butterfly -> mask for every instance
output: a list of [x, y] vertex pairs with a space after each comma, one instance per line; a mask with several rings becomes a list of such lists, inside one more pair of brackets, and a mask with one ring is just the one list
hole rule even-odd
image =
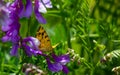
[[36, 37], [40, 42], [39, 49], [42, 51], [51, 51], [59, 44], [57, 44], [53, 46], [52, 47], [50, 39], [47, 33], [42, 26], [40, 26], [37, 32]]

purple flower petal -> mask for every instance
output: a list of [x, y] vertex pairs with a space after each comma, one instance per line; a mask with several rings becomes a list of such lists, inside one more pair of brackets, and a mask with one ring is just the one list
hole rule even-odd
[[24, 6], [22, 2], [22, 0], [18, 0], [16, 8], [17, 8], [16, 12], [17, 12], [19, 17], [22, 18], [24, 14]]
[[7, 11], [5, 12], [4, 10], [2, 14], [2, 11], [0, 11], [0, 15], [1, 13], [0, 18], [0, 23], [2, 26], [2, 31], [7, 31], [11, 28], [10, 27], [9, 25], [13, 22], [12, 21], [8, 16], [7, 13], [8, 15]]
[[10, 41], [14, 43], [18, 43], [20, 38], [19, 34], [19, 30], [20, 26], [19, 23], [14, 23], [14, 25], [11, 25], [10, 29], [6, 32], [6, 34], [2, 39], [3, 43], [4, 42]]
[[47, 62], [49, 70], [51, 70], [53, 72], [57, 72], [63, 69], [62, 65], [60, 63], [54, 62], [56, 63], [51, 63], [49, 59], [50, 58], [45, 59], [47, 60]]
[[41, 23], [46, 24], [46, 21], [42, 15], [37, 11], [35, 11], [36, 19]]
[[2, 42], [5, 42], [10, 41], [11, 37], [10, 39], [8, 35], [4, 35], [6, 36], [2, 37], [1, 41], [2, 39]]
[[9, 6], [9, 10], [13, 13], [18, 15], [19, 17], [23, 15], [24, 7], [22, 1], [23, 0], [16, 0]]
[[52, 54], [52, 56], [56, 62], [58, 62], [62, 64], [63, 65], [64, 65], [69, 62], [70, 62], [70, 58], [69, 55], [65, 55], [57, 56], [54, 54]]
[[23, 48], [24, 46], [25, 52], [28, 56], [37, 55], [35, 54], [31, 51], [30, 50], [31, 48], [25, 44], [22, 44]]
[[27, 45], [26, 44], [22, 44], [23, 48], [24, 46], [25, 52], [28, 56], [32, 56], [32, 55], [36, 56], [38, 54], [42, 54], [42, 52], [40, 51], [36, 51], [38, 50], [33, 49]]
[[10, 54], [14, 56], [18, 56], [18, 51], [19, 45], [17, 44], [13, 44], [12, 48], [10, 52]]
[[36, 19], [41, 23], [45, 24], [46, 22], [46, 21], [43, 17], [39, 12], [38, 10], [39, 6], [39, 0], [35, 0], [34, 12], [35, 12]]
[[[11, 28], [9, 25], [10, 22], [9, 22], [9, 19], [8, 22], [7, 21], [3, 21], [4, 23], [2, 23], [2, 28], [1, 27], [2, 31], [7, 31]], [[9, 23], [8, 23], [9, 22]]]
[[32, 4], [31, 0], [26, 0], [26, 5], [25, 9], [24, 16], [28, 18], [31, 16], [33, 10], [32, 5]]
[[61, 70], [65, 73], [67, 74], [69, 71], [67, 67], [64, 65], [69, 62], [70, 62], [70, 58], [69, 55], [66, 55], [56, 56], [53, 52], [52, 56], [55, 62], [53, 63], [51, 63], [49, 58], [46, 59], [48, 64], [48, 67], [51, 71], [56, 72], [60, 71]]
[[4, 1], [0, 0], [0, 7], [1, 7], [5, 4]]
[[46, 13], [47, 12], [46, 8], [43, 3], [39, 3], [39, 8], [38, 9], [40, 13]]
[[63, 67], [62, 71], [67, 74], [68, 74], [69, 70], [68, 69], [64, 64]]
[[32, 37], [28, 37], [24, 39], [23, 38], [22, 45], [23, 49], [24, 48], [27, 55], [30, 56], [35, 55], [33, 56], [40, 55], [43, 53], [39, 50], [38, 45], [40, 44], [38, 40], [38, 39]]
[[9, 11], [6, 5], [5, 4], [1, 4], [0, 2], [1, 6], [0, 4], [0, 25], [2, 25], [2, 31], [6, 31], [10, 29], [10, 26], [9, 26], [12, 22], [12, 21], [9, 17]]
[[44, 4], [47, 8], [52, 8], [52, 4], [50, 0], [42, 0]]
[[39, 40], [36, 38], [32, 37], [28, 37], [26, 38], [22, 41], [30, 43], [26, 45], [28, 45], [32, 48], [36, 49], [40, 49], [38, 47], [40, 44]]

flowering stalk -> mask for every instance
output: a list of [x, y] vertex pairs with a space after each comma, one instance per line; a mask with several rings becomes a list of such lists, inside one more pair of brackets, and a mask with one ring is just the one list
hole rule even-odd
[[[2, 41], [5, 42], [9, 41], [12, 42], [13, 46], [12, 45], [11, 55], [17, 56], [18, 54], [18, 49], [20, 45], [18, 44], [21, 42], [20, 39], [19, 31], [20, 29], [20, 25], [19, 20], [24, 17], [29, 18], [31, 15], [33, 10], [32, 1], [30, 0], [26, 0], [26, 4], [24, 7], [22, 0], [16, 0], [12, 3], [6, 4], [2, 1], [1, 0], [0, 7], [1, 5], [0, 12], [1, 16], [0, 20], [0, 24], [2, 25], [1, 27], [3, 32], [7, 33], [5, 34], [7, 35], [3, 36]], [[40, 11], [39, 13], [39, 8], [41, 8], [40, 4], [42, 4], [43, 5], [41, 1], [42, 0], [35, 0], [34, 8], [35, 16], [36, 14], [36, 19], [41, 23], [46, 23], [45, 19], [44, 19], [40, 13], [41, 12], [43, 11]], [[47, 5], [49, 4], [51, 8], [51, 4], [50, 0], [45, 0], [49, 2]], [[27, 46], [24, 44], [22, 44], [22, 46]], [[45, 9], [45, 12], [46, 10], [45, 6], [43, 9]], [[44, 1], [43, 1], [44, 3], [46, 2]], [[47, 7], [49, 8], [48, 5]]]

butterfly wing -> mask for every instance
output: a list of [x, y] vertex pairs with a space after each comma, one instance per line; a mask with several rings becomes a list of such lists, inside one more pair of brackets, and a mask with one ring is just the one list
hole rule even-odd
[[37, 33], [36, 37], [40, 42], [39, 49], [43, 51], [51, 51], [52, 49], [51, 43], [49, 38], [46, 32], [42, 26], [41, 25]]

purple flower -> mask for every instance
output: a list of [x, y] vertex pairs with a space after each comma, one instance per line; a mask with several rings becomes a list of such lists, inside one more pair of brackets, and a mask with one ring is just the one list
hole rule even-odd
[[16, 22], [16, 23], [11, 24], [9, 29], [10, 30], [6, 31], [6, 35], [4, 37], [3, 35], [2, 41], [5, 42], [10, 41], [14, 43], [15, 43], [19, 42], [20, 36], [19, 37], [19, 32], [20, 24]]
[[18, 52], [19, 44], [17, 42], [15, 45], [14, 43], [10, 52], [10, 54], [14, 56], [18, 56]]
[[[34, 0], [34, 11], [36, 18], [38, 21], [39, 22], [45, 24], [46, 22], [46, 21], [42, 15], [40, 14], [42, 13], [46, 13], [47, 12], [46, 8], [52, 8], [52, 5], [50, 0]], [[25, 17], [29, 18], [31, 16], [33, 9], [31, 0], [26, 0], [26, 3], [25, 8], [23, 5], [21, 0], [17, 0], [17, 2], [18, 2], [20, 6], [20, 10], [19, 13], [20, 11], [19, 16], [20, 18]]]
[[10, 29], [8, 25], [9, 25], [13, 22], [12, 21], [9, 17], [9, 11], [7, 7], [7, 3], [6, 5], [3, 1], [0, 1], [0, 25], [2, 25], [2, 30], [5, 31], [9, 30]]
[[52, 72], [57, 72], [63, 69], [63, 68], [61, 64], [57, 62], [53, 63], [51, 63], [49, 58], [45, 59], [47, 60], [47, 62], [49, 70], [54, 71]]
[[19, 16], [20, 18], [25, 17], [29, 18], [31, 16], [33, 9], [31, 0], [26, 0], [26, 4], [23, 10], [22, 11], [21, 15], [20, 13]]
[[52, 8], [52, 5], [50, 0], [40, 0], [39, 2], [39, 6], [38, 11], [41, 13], [46, 13], [47, 12], [46, 8]]
[[14, 21], [17, 17], [18, 19], [16, 20], [19, 20], [19, 17], [23, 14], [24, 6], [22, 2], [22, 0], [16, 0], [11, 4], [9, 5], [10, 17], [10, 18], [14, 18]]
[[24, 49], [26, 54], [29, 56], [35, 55], [35, 56], [39, 54], [40, 55], [43, 53], [39, 50], [38, 45], [40, 44], [39, 40], [33, 37], [28, 37], [22, 40], [22, 46]]
[[11, 50], [10, 53], [11, 55], [16, 56], [18, 55], [19, 42], [20, 38], [19, 33], [20, 24], [16, 22], [12, 24], [11, 24], [8, 31], [7, 30], [5, 36], [2, 37], [2, 41], [5, 42], [9, 41], [12, 42], [13, 45]]
[[[12, 45], [13, 45], [11, 50], [10, 53], [10, 54], [15, 56], [18, 55], [18, 51], [20, 38], [19, 33], [20, 26], [19, 21], [19, 14], [22, 9], [21, 7], [21, 4], [22, 6], [21, 1], [17, 0], [13, 3], [11, 4], [7, 3], [9, 4], [2, 4], [2, 7], [0, 9], [1, 11], [0, 12], [2, 16], [1, 18], [0, 16], [0, 22], [2, 26], [1, 25], [2, 31], [4, 31], [6, 33], [2, 38], [1, 40], [4, 42], [10, 41], [11, 43], [12, 41]], [[19, 3], [20, 5], [18, 5]]]
[[53, 59], [57, 62], [61, 63], [62, 65], [66, 65], [66, 62], [67, 64], [70, 60], [70, 59], [69, 55], [65, 55], [57, 56], [54, 54], [52, 54]]
[[66, 63], [70, 62], [70, 58], [69, 55], [65, 55], [57, 56], [54, 54], [52, 54], [52, 58], [54, 59], [54, 63], [51, 63], [51, 62], [49, 58], [46, 58], [49, 70], [54, 71], [52, 72], [57, 72], [62, 70], [63, 72], [67, 74], [69, 71], [67, 67], [66, 66], [65, 67]]
[[39, 0], [35, 0], [34, 12], [35, 12], [36, 19], [41, 23], [45, 24], [46, 22], [46, 21], [43, 16], [42, 16], [38, 10], [39, 8]]
[[42, 17], [41, 13], [45, 13], [46, 12], [46, 8], [52, 8], [52, 6], [50, 0], [35, 0], [34, 12], [35, 12], [36, 19], [41, 23], [45, 24], [46, 22], [46, 20]]
[[[46, 22], [46, 21], [42, 15], [40, 14], [42, 13], [46, 13], [47, 12], [46, 8], [52, 8], [52, 5], [50, 0], [34, 0], [34, 4], [35, 2], [34, 7], [34, 11], [36, 18], [38, 21], [39, 22], [45, 24]], [[33, 9], [31, 0], [26, 0], [26, 5], [24, 6], [22, 2], [22, 0], [16, 0], [12, 5], [12, 7], [15, 7], [20, 10], [16, 11], [18, 15], [20, 18], [25, 17], [29, 18], [31, 16]]]

